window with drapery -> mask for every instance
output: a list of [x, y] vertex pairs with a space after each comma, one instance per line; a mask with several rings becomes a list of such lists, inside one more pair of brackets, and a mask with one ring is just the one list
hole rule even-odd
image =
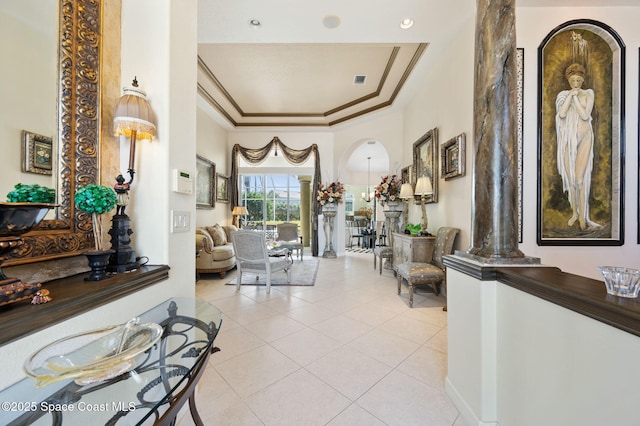
[[248, 164], [257, 165], [265, 161], [273, 150], [278, 149], [281, 154], [290, 164], [297, 165], [301, 165], [314, 155], [314, 172], [312, 186], [313, 211], [311, 228], [312, 234], [311, 248], [313, 257], [318, 255], [318, 234], [317, 217], [321, 210], [320, 205], [313, 194], [321, 181], [320, 160], [317, 144], [314, 144], [307, 148], [299, 150], [291, 148], [282, 143], [278, 137], [274, 137], [270, 142], [263, 147], [254, 149], [242, 147], [238, 144], [234, 145], [232, 152], [231, 188], [233, 188], [230, 206], [231, 210], [235, 206], [240, 204], [239, 163], [238, 165], [239, 157], [242, 157]]
[[239, 203], [247, 207], [248, 215], [244, 219], [247, 225], [257, 227], [273, 226], [283, 222], [300, 222], [300, 183], [297, 176], [293, 175], [253, 174], [242, 174], [239, 178], [239, 192], [240, 198]]

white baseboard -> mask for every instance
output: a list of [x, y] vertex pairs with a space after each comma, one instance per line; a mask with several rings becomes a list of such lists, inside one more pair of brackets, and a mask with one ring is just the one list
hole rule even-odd
[[462, 397], [453, 384], [450, 382], [448, 376], [445, 379], [445, 392], [458, 410], [466, 426], [499, 426], [499, 422], [486, 422], [479, 419], [473, 410]]

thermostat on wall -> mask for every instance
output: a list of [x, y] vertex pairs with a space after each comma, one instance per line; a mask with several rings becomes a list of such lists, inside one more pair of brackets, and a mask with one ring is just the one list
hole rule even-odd
[[187, 194], [193, 194], [193, 178], [191, 173], [186, 171], [177, 169], [173, 169], [173, 191], [180, 193]]

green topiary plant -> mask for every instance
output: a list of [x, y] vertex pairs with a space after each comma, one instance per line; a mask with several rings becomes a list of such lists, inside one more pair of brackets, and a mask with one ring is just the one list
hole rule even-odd
[[7, 201], [12, 202], [46, 203], [55, 203], [55, 190], [47, 187], [41, 186], [37, 184], [27, 185], [19, 183], [14, 186], [15, 189], [7, 194]]
[[103, 250], [101, 224], [98, 215], [106, 213], [112, 210], [116, 206], [117, 198], [115, 191], [112, 188], [95, 184], [91, 184], [80, 188], [76, 191], [75, 198], [75, 204], [77, 208], [92, 215], [93, 230], [96, 250]]

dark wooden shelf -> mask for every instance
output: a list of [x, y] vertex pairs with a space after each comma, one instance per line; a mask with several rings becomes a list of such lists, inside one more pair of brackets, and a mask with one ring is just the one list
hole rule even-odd
[[90, 274], [86, 273], [48, 282], [42, 286], [49, 290], [53, 300], [45, 304], [37, 305], [31, 305], [29, 301], [19, 302], [0, 307], [0, 346], [4, 345], [68, 319], [122, 298], [156, 283], [168, 279], [170, 268], [166, 265], [146, 265], [137, 270], [126, 273], [116, 274], [109, 279], [93, 282], [83, 280]]
[[610, 295], [606, 291], [604, 282], [577, 275], [566, 273], [556, 268], [534, 267], [524, 267], [520, 268], [497, 268], [497, 280], [502, 283], [594, 319], [640, 337], [640, 298], [626, 298]]
[[481, 281], [496, 281], [604, 323], [640, 337], [640, 298], [626, 298], [609, 295], [602, 281], [564, 272], [555, 267], [543, 266], [526, 266], [510, 267], [503, 265], [490, 265], [470, 262], [458, 256], [445, 256], [444, 261], [445, 265]]

